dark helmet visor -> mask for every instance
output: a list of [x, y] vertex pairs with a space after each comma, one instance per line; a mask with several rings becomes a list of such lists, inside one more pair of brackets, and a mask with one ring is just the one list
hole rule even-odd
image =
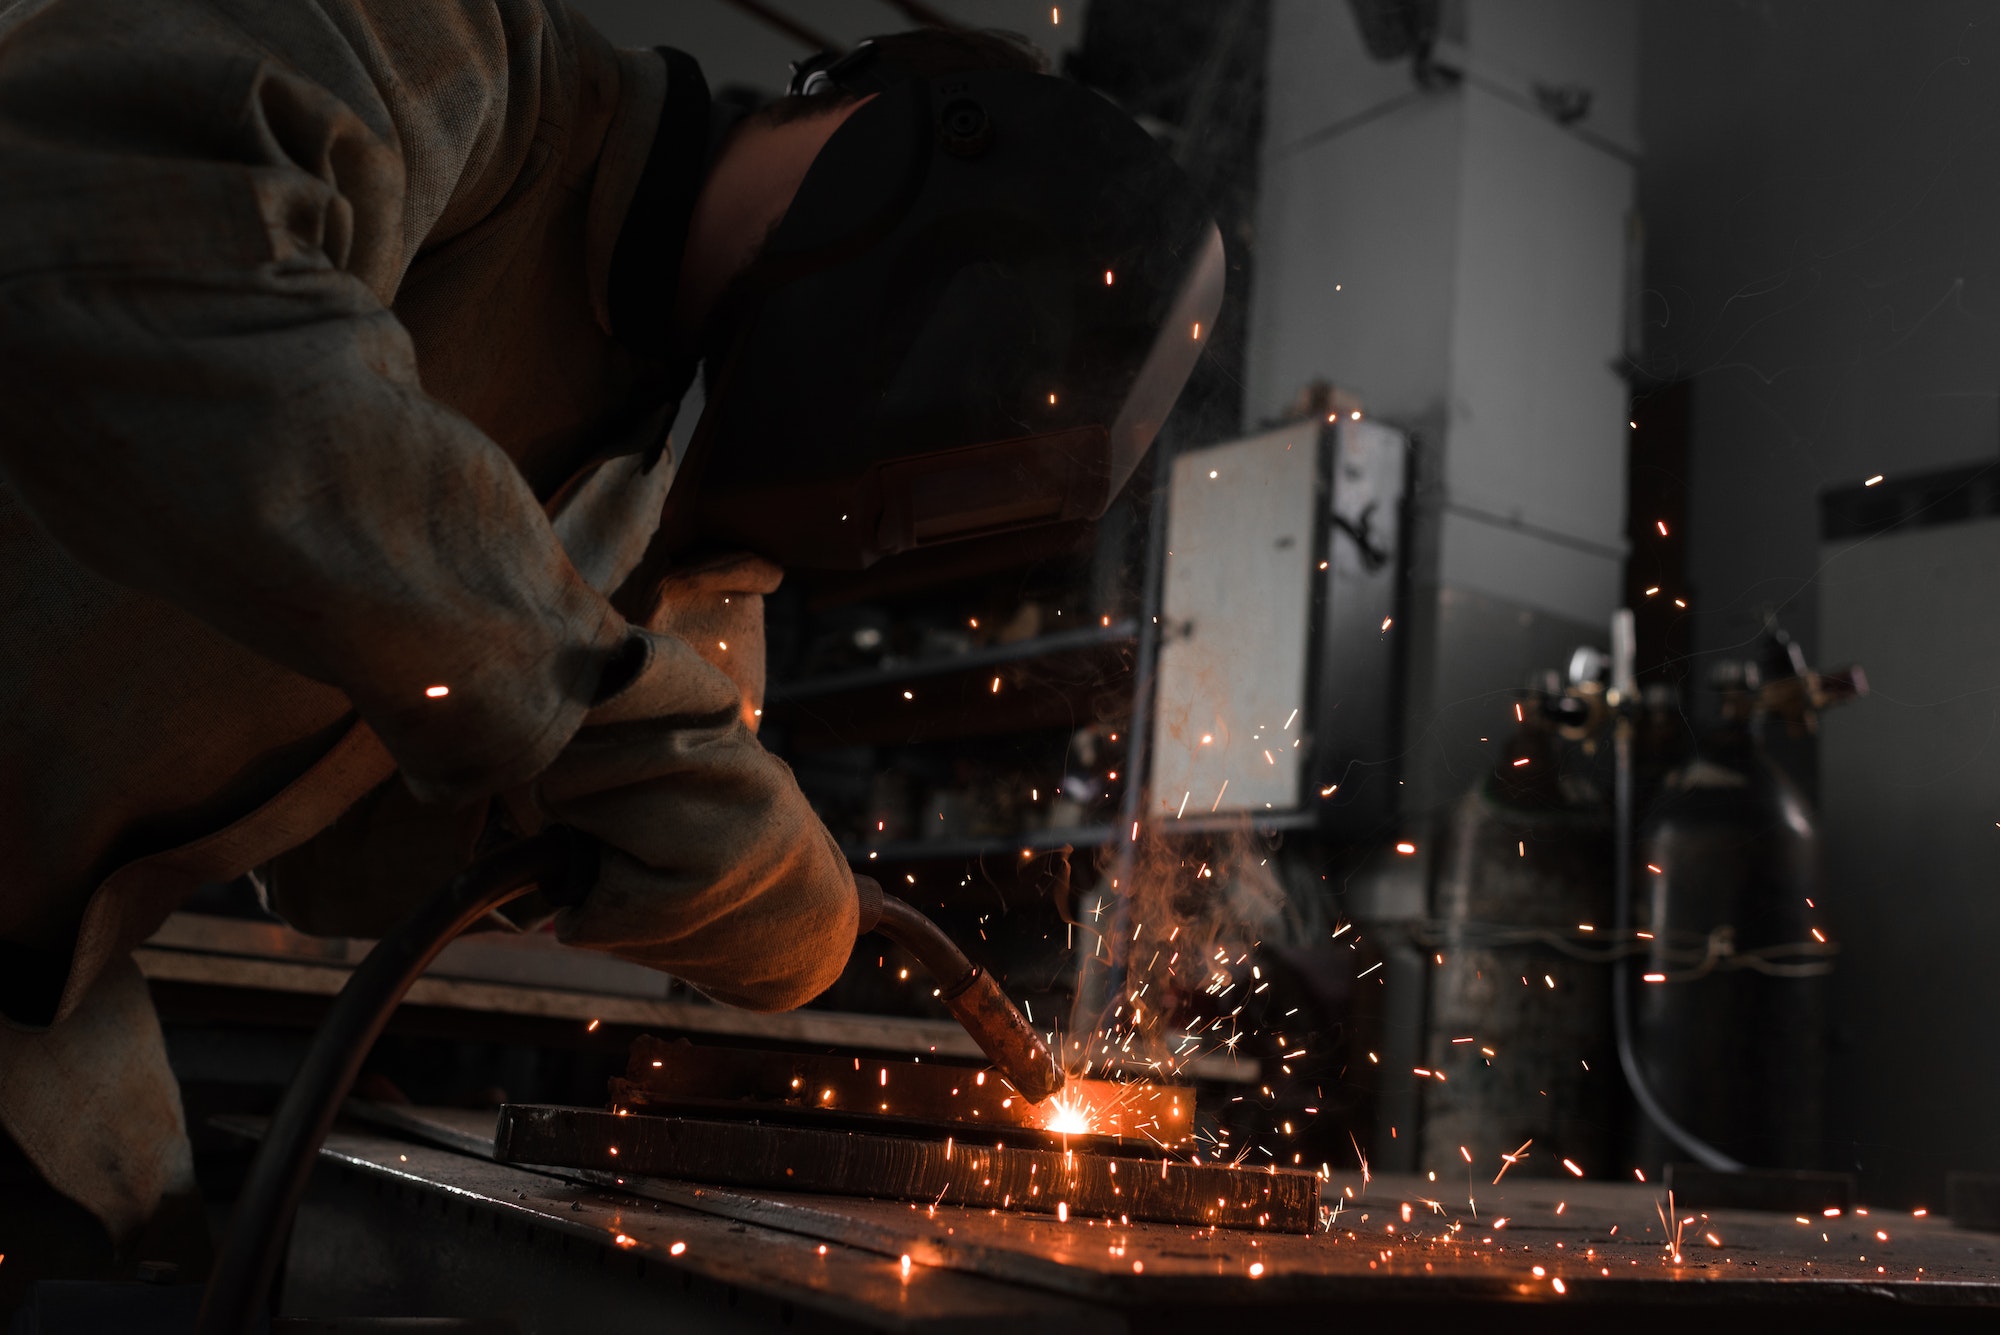
[[711, 391], [669, 503], [669, 542], [742, 546], [790, 566], [857, 567], [910, 548], [1102, 514], [1153, 441], [1207, 341], [1223, 294], [1221, 237], [1183, 174], [1145, 132], [1103, 98], [1067, 80], [995, 70], [894, 85], [852, 114], [821, 151], [729, 313], [730, 345], [712, 354]]

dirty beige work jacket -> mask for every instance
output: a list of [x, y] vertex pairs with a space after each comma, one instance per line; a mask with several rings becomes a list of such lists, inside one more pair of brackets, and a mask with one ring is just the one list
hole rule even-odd
[[[632, 631], [607, 600], [644, 553], [673, 467], [598, 447], [645, 373], [610, 335], [606, 274], [667, 96], [667, 68], [655, 53], [619, 53], [559, 6], [519, 0], [0, 0], [0, 1010], [0, 1123], [52, 1182], [123, 1233], [188, 1176], [181, 1112], [151, 1009], [127, 955], [195, 885], [273, 863], [299, 887], [283, 903], [308, 929], [367, 930], [346, 897], [377, 904], [400, 867], [464, 860], [493, 794], [528, 792], [546, 770], [602, 821], [643, 821], [659, 856], [629, 869], [605, 920], [558, 922], [572, 938], [670, 968], [731, 1002], [774, 1009], [800, 1004], [836, 977], [853, 939], [852, 880], [787, 773], [750, 735], [761, 675], [760, 599], [777, 573], [754, 562], [670, 581], [652, 602], [655, 652], [636, 697], [649, 717], [703, 719], [684, 743], [653, 729], [677, 776], [627, 812], [590, 808], [592, 753], [549, 771], [587, 721], [602, 663]], [[398, 829], [434, 859], [369, 852], [374, 828]]]

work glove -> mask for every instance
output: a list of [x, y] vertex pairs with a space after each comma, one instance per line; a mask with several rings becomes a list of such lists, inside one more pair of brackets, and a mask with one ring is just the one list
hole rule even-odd
[[789, 769], [756, 740], [763, 681], [762, 595], [777, 586], [778, 568], [754, 559], [739, 558], [691, 568], [668, 577], [644, 629], [634, 629], [630, 683], [588, 713], [583, 727], [543, 775], [503, 799], [508, 815], [522, 834], [559, 822], [593, 836], [604, 845], [600, 876], [582, 904], [556, 913], [558, 939], [668, 971], [718, 999], [756, 1010], [783, 1010], [802, 1004], [831, 985], [846, 963], [857, 931], [856, 883], [838, 846], [802, 795]]

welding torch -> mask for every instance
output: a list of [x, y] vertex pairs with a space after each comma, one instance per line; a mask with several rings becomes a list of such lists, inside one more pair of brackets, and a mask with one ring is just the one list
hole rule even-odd
[[939, 984], [937, 996], [1009, 1083], [1031, 1103], [1040, 1103], [1063, 1089], [1065, 1075], [1045, 1040], [990, 974], [971, 961], [941, 929], [904, 901], [885, 893], [874, 879], [857, 875], [855, 879], [860, 898], [860, 918], [856, 937], [874, 930], [910, 952]]

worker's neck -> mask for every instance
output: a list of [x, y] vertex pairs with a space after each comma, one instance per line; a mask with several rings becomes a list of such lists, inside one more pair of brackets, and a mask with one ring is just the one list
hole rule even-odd
[[730, 135], [698, 195], [690, 220], [673, 313], [674, 334], [684, 347], [701, 349], [703, 332], [727, 288], [755, 261], [767, 238], [784, 215], [820, 149], [861, 102], [843, 104], [819, 114], [776, 123], [755, 116], [743, 122]]

